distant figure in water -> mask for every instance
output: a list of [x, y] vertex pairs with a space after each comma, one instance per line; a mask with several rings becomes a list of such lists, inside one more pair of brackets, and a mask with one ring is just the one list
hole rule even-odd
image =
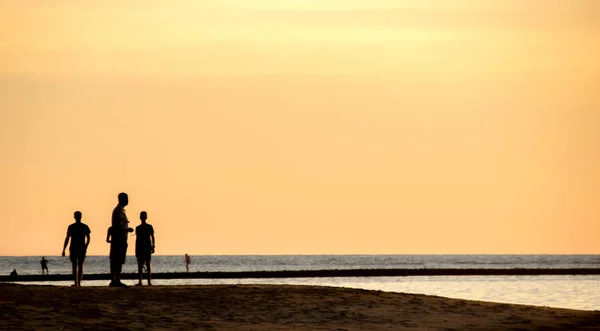
[[142, 286], [142, 277], [144, 264], [147, 275], [148, 285], [151, 286], [151, 256], [154, 252], [155, 248], [155, 243], [154, 230], [151, 224], [146, 223], [147, 217], [147, 213], [143, 210], [140, 215], [141, 224], [135, 228], [136, 238], [136, 246], [135, 253], [138, 264], [139, 283], [135, 286]]
[[42, 270], [42, 274], [44, 275], [44, 271], [47, 274], [49, 274], [48, 268], [47, 263], [48, 265], [48, 260], [44, 259], [46, 258], [44, 257], [43, 256], [40, 262]]
[[184, 260], [185, 259], [186, 272], [189, 272], [189, 264], [191, 263], [191, 259], [189, 255], [186, 252]]
[[14, 270], [10, 273], [10, 278], [12, 279], [16, 279], [18, 275], [16, 269], [12, 269]]
[[134, 231], [128, 225], [129, 222], [124, 209], [128, 204], [128, 196], [125, 192], [118, 195], [118, 204], [114, 209], [112, 213], [112, 223], [107, 236], [107, 240], [110, 244], [110, 261], [111, 281], [109, 286], [114, 287], [128, 287], [121, 282], [121, 277], [122, 267], [125, 262], [126, 254], [128, 245], [127, 241], [129, 233]]
[[70, 252], [69, 256], [72, 264], [72, 269], [74, 280], [73, 286], [81, 286], [81, 282], [83, 274], [83, 266], [85, 261], [87, 249], [90, 241], [90, 235], [91, 231], [87, 225], [81, 222], [82, 214], [79, 210], [74, 213], [75, 223], [69, 225], [63, 247], [62, 256], [65, 257], [65, 251], [70, 238]]

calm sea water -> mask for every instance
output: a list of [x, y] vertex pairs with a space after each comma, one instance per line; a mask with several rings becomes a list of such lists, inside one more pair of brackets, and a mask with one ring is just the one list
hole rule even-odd
[[[426, 276], [404, 277], [351, 277], [329, 278], [261, 279], [194, 279], [154, 280], [155, 285], [211, 284], [296, 284], [336, 286], [396, 292], [417, 293], [467, 299], [589, 310], [600, 310], [600, 276], [568, 276]], [[189, 271], [256, 271], [384, 268], [600, 268], [600, 255], [282, 255], [238, 255], [234, 256], [193, 256]], [[7, 274], [15, 268], [19, 274], [41, 274], [40, 257], [12, 257], [0, 256], [0, 272]], [[153, 272], [164, 272], [185, 271], [183, 256], [153, 256]], [[86, 261], [85, 273], [109, 273], [109, 261], [107, 256], [89, 256]], [[71, 266], [67, 257], [47, 256], [51, 274], [69, 274]], [[135, 257], [128, 256], [123, 272], [137, 272]], [[84, 286], [105, 286], [107, 281], [86, 281]], [[45, 282], [36, 284], [70, 285], [70, 282]]]

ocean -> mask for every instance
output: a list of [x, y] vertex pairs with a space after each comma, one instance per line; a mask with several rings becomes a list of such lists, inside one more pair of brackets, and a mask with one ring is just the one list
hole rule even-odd
[[[160, 279], [152, 281], [156, 285], [219, 284], [287, 284], [337, 286], [394, 292], [416, 293], [456, 298], [588, 310], [600, 310], [600, 275], [545, 275], [541, 276], [421, 276], [399, 277], [342, 277], [271, 279]], [[397, 268], [401, 269], [480, 268], [600, 268], [600, 255], [226, 255], [214, 256], [191, 256], [190, 272], [215, 271], [266, 271], [299, 270], [366, 269]], [[0, 256], [0, 273], [8, 274], [15, 268], [20, 275], [41, 274], [40, 256], [26, 256], [22, 257]], [[153, 272], [184, 272], [185, 268], [183, 256], [154, 255], [152, 262]], [[87, 256], [84, 273], [109, 273], [109, 260], [107, 256]], [[68, 257], [46, 256], [50, 274], [71, 274], [71, 267]], [[123, 270], [127, 273], [138, 272], [134, 256], [128, 256]], [[44, 284], [66, 286], [71, 282], [28, 282], [23, 284]], [[107, 281], [84, 281], [83, 286], [105, 286]]]

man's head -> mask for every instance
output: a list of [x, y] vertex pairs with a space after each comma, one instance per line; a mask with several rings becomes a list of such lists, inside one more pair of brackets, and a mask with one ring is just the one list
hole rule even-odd
[[118, 197], [118, 201], [121, 206], [127, 206], [128, 204], [128, 195], [126, 193], [122, 192], [123, 193], [119, 193]]
[[82, 213], [79, 211], [75, 211], [74, 213], [74, 217], [77, 222], [80, 222], [82, 217]]
[[147, 214], [146, 211], [142, 211], [140, 214], [140, 218], [142, 222], [145, 222], [147, 218]]

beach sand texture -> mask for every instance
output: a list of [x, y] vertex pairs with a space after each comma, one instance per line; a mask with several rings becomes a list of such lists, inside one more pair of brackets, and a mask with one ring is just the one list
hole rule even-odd
[[56, 330], [60, 329], [117, 330], [285, 330], [379, 330], [600, 330], [600, 311], [584, 311], [450, 299], [432, 296], [330, 287], [274, 285], [225, 285], [132, 287], [128, 288], [86, 287], [77, 288], [67, 287], [0, 284], [0, 330]]

